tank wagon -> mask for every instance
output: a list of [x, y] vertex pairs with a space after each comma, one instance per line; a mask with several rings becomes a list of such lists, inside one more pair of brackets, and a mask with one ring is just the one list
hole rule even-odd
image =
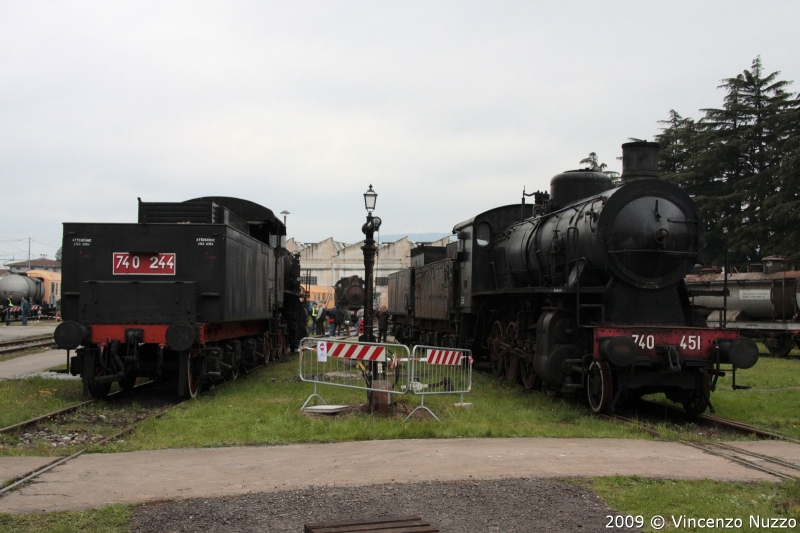
[[[624, 144], [622, 184], [615, 188], [607, 175], [586, 169], [561, 173], [551, 180], [550, 193], [524, 194], [522, 204], [497, 207], [454, 226], [457, 241], [445, 247], [443, 259], [430, 261], [389, 276], [389, 304], [395, 336], [405, 342], [469, 348], [490, 365], [494, 373], [530, 388], [538, 386], [565, 394], [585, 394], [594, 412], [612, 411], [619, 402], [660, 391], [695, 415], [710, 406], [710, 392], [726, 371], [752, 367], [758, 359], [757, 345], [735, 331], [711, 329], [695, 321], [683, 279], [696, 262], [700, 237], [700, 215], [692, 199], [676, 186], [657, 179], [658, 144], [640, 142]], [[525, 196], [534, 196], [534, 205], [525, 204]]]
[[64, 223], [62, 322], [53, 334], [59, 347], [77, 351], [71, 362], [71, 373], [82, 376], [85, 392], [102, 399], [115, 381], [123, 388], [132, 387], [137, 377], [177, 380], [177, 393], [184, 397], [195, 397], [204, 383], [236, 378], [240, 370], [285, 354], [306, 332], [306, 314], [300, 299], [300, 259], [285, 250], [285, 227], [271, 210], [247, 200], [227, 197], [203, 197], [180, 203], [138, 202], [138, 223]]
[[726, 276], [722, 269], [709, 268], [701, 269], [698, 273], [687, 275], [686, 283], [692, 303], [699, 314], [704, 317], [709, 327], [723, 327], [727, 329], [741, 331], [744, 335], [763, 339], [765, 345], [773, 356], [786, 357], [795, 346], [800, 344], [800, 272], [790, 269], [787, 261], [784, 257], [772, 256], [764, 258], [761, 262], [739, 269], [732, 269]]
[[12, 315], [17, 316], [20, 312], [20, 304], [23, 296], [31, 303], [31, 312], [35, 315], [41, 311], [41, 315], [54, 317], [56, 313], [56, 303], [60, 296], [61, 273], [39, 270], [31, 270], [21, 274], [8, 274], [0, 279], [0, 297], [2, 301], [0, 305], [4, 304], [10, 296], [14, 305], [11, 309]]
[[347, 311], [357, 311], [364, 305], [365, 289], [365, 280], [356, 275], [344, 277], [337, 281], [334, 287], [335, 293], [335, 307]]

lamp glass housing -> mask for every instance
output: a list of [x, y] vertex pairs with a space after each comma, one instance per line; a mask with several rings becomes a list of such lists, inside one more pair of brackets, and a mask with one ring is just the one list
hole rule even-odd
[[375, 193], [371, 184], [368, 191], [364, 195], [365, 206], [367, 211], [373, 211], [375, 208], [377, 197], [377, 193]]

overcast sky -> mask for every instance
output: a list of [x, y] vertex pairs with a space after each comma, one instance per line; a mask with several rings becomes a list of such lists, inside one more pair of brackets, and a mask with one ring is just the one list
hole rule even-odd
[[317, 242], [330, 236], [351, 243], [362, 239], [363, 194], [371, 183], [379, 195], [375, 214], [383, 219], [383, 234], [449, 232], [455, 224], [493, 207], [520, 202], [522, 190], [548, 189], [551, 176], [577, 165], [592, 150], [613, 170], [620, 170], [620, 145], [630, 137], [652, 139], [671, 109], [698, 119], [700, 108], [722, 106], [721, 79], [739, 74], [760, 54], [767, 73], [779, 70], [800, 91], [800, 1], [614, 1], [441, 2], [425, 1], [92, 2], [0, 0], [0, 176], [4, 206], [0, 234], [0, 260], [27, 258], [27, 238], [33, 238], [33, 255], [53, 255], [60, 245], [63, 222], [135, 222], [137, 197], [147, 201], [180, 201], [207, 195], [237, 196], [265, 205], [277, 213], [288, 210], [288, 234], [300, 241]]

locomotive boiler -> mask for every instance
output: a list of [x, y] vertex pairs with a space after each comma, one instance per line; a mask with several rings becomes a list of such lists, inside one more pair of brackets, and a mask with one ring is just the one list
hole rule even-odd
[[623, 175], [617, 188], [607, 175], [586, 169], [562, 173], [552, 178], [550, 193], [536, 193], [534, 204], [497, 207], [454, 226], [457, 241], [447, 246], [447, 258], [391, 275], [389, 291], [396, 337], [426, 344], [468, 347], [487, 359], [496, 375], [567, 394], [584, 392], [594, 412], [608, 411], [621, 401], [660, 391], [695, 415], [710, 406], [709, 394], [726, 369], [749, 368], [758, 360], [756, 344], [735, 332], [705, 328], [695, 321], [683, 281], [696, 261], [700, 239], [700, 215], [692, 199], [676, 186], [657, 179], [658, 144], [640, 142], [623, 144]]
[[225, 197], [205, 197], [178, 203], [139, 202], [138, 223], [64, 223], [62, 322], [53, 335], [60, 348], [77, 351], [71, 362], [71, 373], [82, 376], [85, 392], [102, 399], [114, 382], [123, 388], [131, 388], [138, 377], [175, 381], [179, 396], [195, 397], [203, 384], [238, 377], [238, 372], [287, 353], [305, 333], [306, 315], [300, 300], [300, 259], [285, 250], [285, 227], [271, 210], [247, 200]]

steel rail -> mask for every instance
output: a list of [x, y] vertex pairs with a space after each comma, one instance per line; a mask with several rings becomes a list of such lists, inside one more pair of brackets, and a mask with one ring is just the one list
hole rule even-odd
[[[730, 420], [707, 414], [700, 414], [697, 418], [698, 421], [730, 429], [743, 434], [754, 435], [766, 439], [782, 440], [800, 445], [800, 440], [796, 439], [758, 428], [736, 421]], [[671, 412], [685, 415], [686, 411], [676, 406], [671, 405], [651, 400], [643, 399], [639, 399], [640, 402], [653, 407], [662, 408]]]
[[[56, 467], [80, 456], [95, 446], [103, 445], [129, 433], [136, 429], [140, 424], [148, 420], [159, 418], [168, 412], [184, 404], [185, 400], [177, 403], [167, 408], [152, 414], [140, 420], [118, 432], [99, 441], [87, 445], [82, 449], [74, 453], [64, 457], [59, 457], [48, 463], [13, 479], [11, 483], [1, 488], [0, 489], [0, 498], [14, 489], [50, 470]], [[214, 392], [218, 390], [229, 383], [235, 382], [237, 380], [228, 380], [218, 384], [214, 384], [208, 392]], [[266, 367], [268, 364], [261, 364], [249, 369], [247, 375], [251, 375], [253, 372]], [[151, 381], [134, 387], [135, 388], [143, 387], [155, 383]], [[130, 392], [127, 390], [121, 390], [112, 394], [116, 395], [125, 392]], [[97, 400], [92, 400], [84, 403], [91, 403]]]
[[131, 432], [143, 422], [147, 420], [159, 418], [168, 412], [174, 409], [184, 402], [179, 403], [157, 412], [140, 420], [118, 432], [99, 441], [90, 444], [78, 451], [68, 456], [59, 458], [30, 472], [12, 483], [0, 488], [0, 497], [17, 487], [62, 464], [68, 461], [78, 457], [88, 451], [93, 447], [103, 445]]
[[[709, 454], [724, 458], [748, 468], [754, 469], [783, 480], [800, 479], [800, 465], [775, 457], [754, 452], [723, 443], [717, 442], [696, 442], [679, 439], [679, 443], [693, 447]], [[597, 414], [603, 419], [620, 422], [632, 425], [655, 436], [664, 436], [658, 430], [640, 421], [615, 414]], [[784, 469], [795, 470], [797, 474], [788, 473], [754, 461], [749, 458], [771, 463]], [[653, 402], [660, 406], [664, 405]]]
[[0, 356], [11, 354], [27, 350], [33, 348], [57, 346], [52, 335], [45, 335], [47, 336], [31, 337], [0, 342]]

